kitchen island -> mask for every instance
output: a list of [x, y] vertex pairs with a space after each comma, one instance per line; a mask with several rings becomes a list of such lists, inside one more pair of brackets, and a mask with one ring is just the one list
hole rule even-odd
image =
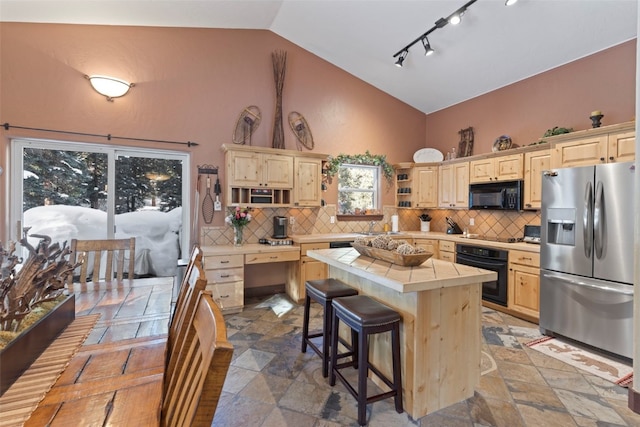
[[[401, 316], [401, 354], [404, 408], [409, 415], [416, 419], [472, 396], [480, 378], [481, 341], [481, 285], [483, 281], [496, 280], [497, 273], [431, 258], [417, 267], [404, 267], [360, 255], [354, 248], [308, 250], [307, 256], [329, 264], [329, 276], [340, 280], [357, 289], [360, 294], [367, 295], [395, 309]], [[375, 366], [388, 376], [391, 372], [390, 336], [384, 333], [370, 338], [370, 359]], [[373, 376], [374, 381], [381, 387], [386, 387]]]

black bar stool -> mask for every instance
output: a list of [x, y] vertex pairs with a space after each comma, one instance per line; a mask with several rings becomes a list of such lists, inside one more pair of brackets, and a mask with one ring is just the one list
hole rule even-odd
[[[394, 396], [396, 412], [403, 413], [399, 330], [400, 316], [396, 311], [367, 296], [359, 295], [333, 299], [333, 320], [331, 342], [331, 359], [330, 386], [335, 385], [337, 376], [358, 402], [358, 422], [361, 426], [366, 424], [366, 404]], [[387, 379], [376, 367], [369, 363], [368, 354], [368, 339], [370, 335], [391, 331], [391, 336], [393, 372], [393, 380]], [[353, 348], [351, 352], [354, 356], [351, 361], [339, 363], [339, 359], [346, 355], [338, 353], [339, 321], [343, 322], [356, 332], [357, 342], [353, 340]], [[374, 373], [392, 390], [367, 397], [367, 378], [369, 369]], [[351, 385], [341, 373], [340, 369], [352, 366], [358, 367], [358, 381], [357, 390]]]
[[[323, 377], [328, 377], [329, 351], [331, 332], [331, 323], [333, 315], [332, 302], [333, 298], [357, 295], [357, 290], [336, 279], [330, 278], [325, 279], [305, 281], [305, 285], [306, 293], [303, 324], [302, 346], [301, 351], [306, 354], [307, 344], [322, 358], [323, 364]], [[323, 316], [323, 328], [321, 332], [309, 334], [309, 325], [310, 307], [311, 299], [323, 306], [324, 311]], [[315, 344], [310, 339], [323, 336], [322, 350]]]

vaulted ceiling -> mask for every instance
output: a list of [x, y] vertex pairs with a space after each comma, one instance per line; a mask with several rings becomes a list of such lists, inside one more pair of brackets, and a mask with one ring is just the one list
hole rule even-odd
[[504, 0], [479, 0], [468, 8], [460, 25], [445, 25], [429, 35], [429, 40], [436, 53], [426, 58], [422, 43], [418, 42], [411, 48], [402, 68], [394, 67], [394, 55], [431, 28], [439, 18], [446, 17], [466, 3], [462, 0], [200, 0], [0, 0], [0, 21], [219, 28], [267, 29], [427, 114], [461, 102], [635, 38], [638, 30], [638, 0], [519, 0], [515, 5], [505, 6]]

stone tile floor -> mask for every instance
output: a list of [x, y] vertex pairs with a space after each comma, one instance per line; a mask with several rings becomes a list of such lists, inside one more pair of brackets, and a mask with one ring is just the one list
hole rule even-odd
[[[485, 308], [483, 312], [483, 375], [473, 397], [414, 421], [406, 413], [396, 414], [392, 398], [368, 405], [368, 426], [375, 426], [528, 427], [574, 426], [591, 427], [640, 426], [640, 416], [627, 408], [627, 390], [522, 345], [538, 335], [537, 325]], [[309, 348], [305, 354], [300, 352], [303, 305], [297, 305], [289, 312], [278, 318], [271, 309], [255, 307], [264, 299], [248, 299], [244, 312], [226, 316], [229, 339], [235, 347], [234, 356], [212, 426], [227, 427], [244, 426], [279, 427], [301, 427], [357, 426], [356, 402], [339, 381], [333, 388], [322, 375], [320, 358]], [[320, 328], [322, 312], [319, 305], [312, 304], [311, 329]]]

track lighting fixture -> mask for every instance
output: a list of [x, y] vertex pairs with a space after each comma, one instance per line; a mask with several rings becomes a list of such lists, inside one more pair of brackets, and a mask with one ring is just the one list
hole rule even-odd
[[516, 3], [519, 0], [506, 0], [505, 2], [505, 6], [510, 6]]
[[400, 55], [395, 63], [396, 66], [401, 68], [403, 65], [403, 63], [408, 54], [408, 50], [405, 50], [398, 54]]
[[429, 41], [427, 37], [425, 36], [422, 40], [423, 45], [425, 49], [425, 56], [429, 56], [433, 54], [435, 51], [431, 46]]
[[[434, 51], [431, 46], [427, 37], [429, 35], [433, 32], [444, 27], [450, 23], [453, 25], [460, 23], [462, 16], [472, 4], [473, 4], [478, 0], [469, 0], [468, 2], [448, 16], [447, 18], [441, 17], [433, 24], [435, 25], [392, 56], [397, 59], [395, 63], [398, 67], [402, 67], [404, 60], [408, 54], [409, 49], [415, 44], [421, 41], [425, 49], [425, 56], [431, 55]], [[516, 0], [506, 0], [506, 4], [513, 4]]]

